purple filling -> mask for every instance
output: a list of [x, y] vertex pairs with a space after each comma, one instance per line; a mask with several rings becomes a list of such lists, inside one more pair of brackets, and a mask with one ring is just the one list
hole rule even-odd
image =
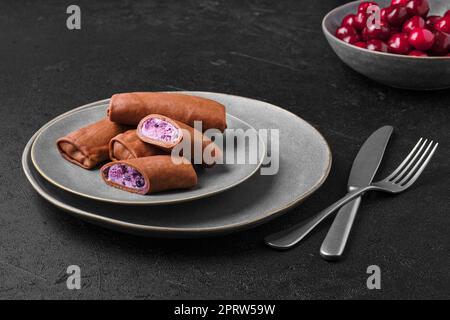
[[175, 126], [168, 122], [158, 118], [150, 118], [143, 123], [141, 130], [141, 134], [149, 138], [160, 141], [167, 142], [174, 142], [178, 139], [179, 135], [179, 130]]
[[121, 164], [114, 164], [105, 170], [104, 174], [108, 180], [116, 184], [135, 189], [143, 189], [145, 184], [145, 180], [143, 176], [135, 169], [127, 165]]

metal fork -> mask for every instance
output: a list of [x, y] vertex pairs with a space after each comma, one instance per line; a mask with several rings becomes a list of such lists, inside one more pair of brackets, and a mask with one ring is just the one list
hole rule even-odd
[[265, 238], [265, 243], [272, 248], [282, 250], [289, 249], [300, 241], [321, 222], [339, 208], [367, 191], [378, 191], [396, 194], [407, 190], [420, 176], [431, 159], [436, 150], [438, 143], [430, 142], [421, 138], [412, 150], [404, 160], [391, 174], [381, 181], [375, 182], [366, 187], [356, 189], [350, 192], [344, 197], [325, 209], [305, 223], [299, 223], [288, 229], [271, 235]]

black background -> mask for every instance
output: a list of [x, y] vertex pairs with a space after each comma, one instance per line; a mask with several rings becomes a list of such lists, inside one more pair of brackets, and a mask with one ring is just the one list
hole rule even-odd
[[[328, 46], [321, 31], [321, 19], [329, 10], [347, 1], [301, 1], [76, 1], [82, 12], [82, 30], [70, 32], [66, 27], [68, 1], [0, 1], [0, 103], [1, 107], [0, 238], [0, 298], [226, 298], [230, 299], [385, 298], [450, 298], [449, 249], [450, 238], [448, 140], [450, 91], [428, 92], [412, 92], [389, 88], [370, 81], [343, 65]], [[22, 149], [35, 131], [50, 119], [79, 105], [106, 98], [117, 91], [193, 90], [229, 93], [267, 101], [296, 113], [319, 129], [331, 145], [333, 156], [332, 171], [324, 186], [303, 204], [280, 218], [258, 228], [223, 237], [184, 241], [139, 238], [95, 227], [68, 216], [39, 197], [26, 180], [21, 170], [20, 160]], [[364, 140], [377, 128], [387, 124], [395, 125], [395, 135], [389, 147], [380, 175], [391, 170], [421, 135], [441, 142], [436, 156], [414, 188], [396, 197], [377, 194], [367, 196], [361, 208], [344, 262], [330, 264], [322, 260], [318, 251], [329, 224], [322, 226], [294, 250], [281, 253], [270, 250], [261, 242], [264, 236], [311, 216], [345, 192], [347, 176], [353, 159]], [[82, 269], [82, 291], [66, 290], [66, 267], [77, 263]], [[382, 272], [382, 290], [366, 289], [366, 267], [379, 264]]]

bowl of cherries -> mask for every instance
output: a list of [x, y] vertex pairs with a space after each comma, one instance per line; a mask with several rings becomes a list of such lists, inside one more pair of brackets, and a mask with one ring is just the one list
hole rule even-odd
[[342, 61], [356, 71], [376, 81], [393, 87], [417, 90], [433, 90], [450, 88], [450, 0], [379, 0], [375, 1], [357, 1], [348, 3], [333, 10], [326, 15], [322, 24], [323, 31], [332, 48]]

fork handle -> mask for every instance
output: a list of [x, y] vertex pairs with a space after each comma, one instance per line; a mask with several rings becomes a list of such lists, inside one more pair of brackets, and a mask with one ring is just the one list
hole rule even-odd
[[295, 225], [287, 229], [271, 235], [265, 238], [265, 243], [272, 248], [281, 250], [285, 250], [291, 248], [299, 242], [321, 222], [336, 210], [347, 203], [356, 198], [367, 191], [377, 189], [375, 186], [368, 186], [366, 187], [360, 188], [350, 192], [342, 198], [319, 213], [313, 217], [306, 223], [302, 222]]

